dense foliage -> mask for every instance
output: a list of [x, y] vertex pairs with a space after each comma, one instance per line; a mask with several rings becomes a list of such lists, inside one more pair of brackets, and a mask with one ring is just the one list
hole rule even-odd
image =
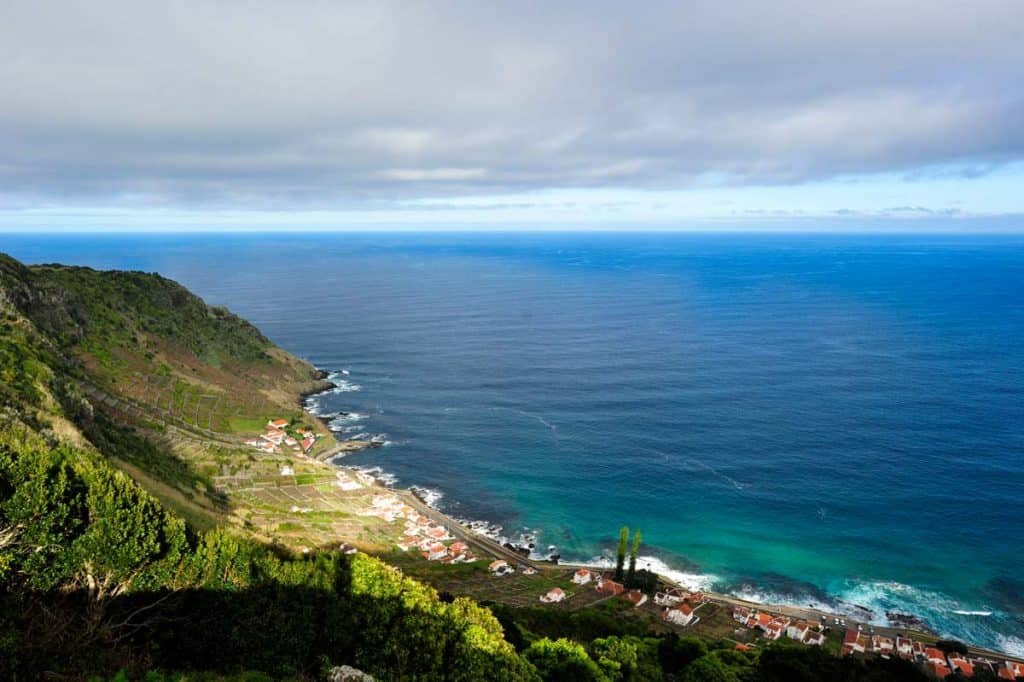
[[62, 446], [51, 447], [26, 429], [9, 426], [0, 433], [0, 601], [0, 677], [33, 677], [45, 669], [74, 674], [107, 671], [127, 664], [137, 671], [153, 668], [255, 668], [278, 674], [314, 673], [326, 662], [349, 662], [385, 679], [533, 679], [535, 673], [503, 638], [501, 627], [492, 614], [469, 600], [442, 601], [434, 590], [365, 555], [346, 557], [327, 551], [311, 557], [290, 557], [224, 530], [198, 535], [96, 455]]

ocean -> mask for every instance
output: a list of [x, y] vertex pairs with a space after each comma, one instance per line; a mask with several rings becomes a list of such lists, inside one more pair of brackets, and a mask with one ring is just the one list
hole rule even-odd
[[455, 516], [499, 522], [510, 535], [527, 529], [567, 559], [590, 560], [612, 551], [620, 525], [642, 529], [644, 558], [688, 581], [761, 601], [812, 604], [848, 612], [863, 605], [883, 624], [888, 610], [916, 614], [941, 633], [1022, 656], [1024, 638], [1024, 236], [722, 234], [561, 234], [0, 235], [0, 249], [22, 260], [158, 271], [252, 321], [279, 345], [336, 374], [340, 389], [322, 397], [320, 409], [351, 413], [335, 424], [341, 437], [380, 433], [389, 445], [351, 456], [343, 463], [383, 469], [401, 486], [417, 485], [433, 491], [439, 507]]

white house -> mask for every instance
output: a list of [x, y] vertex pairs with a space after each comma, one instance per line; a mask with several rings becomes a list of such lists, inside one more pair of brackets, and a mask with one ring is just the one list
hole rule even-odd
[[292, 466], [287, 465], [283, 465], [280, 469], [280, 476], [293, 476], [295, 472]]
[[819, 646], [824, 643], [825, 637], [823, 633], [818, 631], [808, 631], [803, 640], [806, 645]]
[[676, 588], [671, 588], [663, 592], [658, 592], [655, 594], [654, 603], [660, 606], [673, 606], [683, 601], [684, 601], [684, 593]]
[[490, 572], [496, 575], [501, 576], [508, 574], [513, 573], [514, 569], [504, 560], [494, 560], [488, 567]]
[[796, 621], [789, 624], [786, 628], [786, 635], [790, 638], [799, 641], [803, 641], [809, 631], [809, 627], [807, 623], [803, 621]]
[[636, 589], [632, 589], [627, 593], [627, 597], [634, 607], [642, 606], [648, 599], [647, 595], [640, 590]]
[[679, 604], [673, 607], [666, 608], [663, 614], [663, 619], [673, 624], [683, 626], [689, 625], [694, 618], [692, 609], [689, 605], [685, 604]]
[[572, 579], [575, 584], [584, 585], [590, 583], [593, 578], [591, 571], [585, 568], [576, 569]]
[[565, 598], [565, 593], [560, 587], [554, 587], [545, 594], [540, 597], [540, 601], [544, 603], [555, 603], [563, 601]]

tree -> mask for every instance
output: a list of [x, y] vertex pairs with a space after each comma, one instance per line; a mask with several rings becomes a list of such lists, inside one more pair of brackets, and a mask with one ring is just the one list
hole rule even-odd
[[622, 581], [626, 553], [629, 540], [629, 530], [628, 526], [623, 526], [620, 530], [616, 567], [614, 576], [616, 581]]
[[609, 677], [614, 680], [631, 680], [635, 678], [638, 665], [638, 652], [636, 643], [630, 641], [624, 638], [614, 637], [593, 640], [590, 646], [592, 657]]
[[638, 529], [634, 534], [630, 556], [628, 572], [626, 580], [627, 585], [631, 587], [635, 586], [636, 564], [637, 557], [642, 537], [641, 531]]
[[567, 639], [550, 640], [545, 638], [534, 642], [523, 654], [526, 659], [535, 666], [543, 680], [552, 680], [574, 682], [605, 682], [609, 679], [588, 655], [582, 645]]
[[731, 671], [714, 655], [708, 654], [694, 661], [685, 668], [681, 677], [684, 682], [736, 682], [737, 676]]

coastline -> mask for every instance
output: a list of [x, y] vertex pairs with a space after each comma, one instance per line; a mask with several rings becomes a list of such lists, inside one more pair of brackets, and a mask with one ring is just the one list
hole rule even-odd
[[[453, 529], [457, 537], [493, 555], [515, 561], [540, 571], [555, 567], [609, 568], [609, 564], [593, 560], [562, 561], [555, 547], [551, 546], [554, 562], [534, 545], [535, 537], [524, 530], [516, 543], [502, 533], [502, 526], [487, 520], [453, 517], [437, 506], [446, 493], [415, 485], [399, 487], [395, 476], [376, 466], [352, 466], [341, 462], [346, 455], [390, 443], [383, 441], [374, 443], [359, 439], [339, 440], [342, 433], [331, 425], [340, 416], [357, 415], [356, 422], [363, 416], [356, 413], [340, 412], [321, 413], [316, 399], [324, 395], [359, 391], [362, 387], [343, 378], [340, 386], [335, 381], [350, 374], [347, 370], [333, 372], [317, 369], [325, 387], [303, 395], [300, 402], [304, 409], [323, 423], [338, 443], [317, 458], [321, 461], [374, 478], [375, 485], [398, 496], [438, 523]], [[658, 556], [640, 556], [637, 564], [657, 574], [660, 584], [669, 587], [701, 590], [712, 600], [724, 606], [754, 608], [776, 615], [838, 623], [887, 636], [904, 635], [928, 643], [943, 639], [944, 635], [927, 627], [925, 621], [913, 614], [900, 611], [894, 615], [907, 618], [906, 624], [890, 623], [890, 611], [885, 612], [886, 620], [880, 621], [874, 617], [876, 612], [868, 607], [834, 597], [837, 603], [849, 606], [848, 610], [830, 609], [824, 604], [807, 605], [751, 599], [746, 595], [723, 592], [712, 587], [719, 579], [714, 575], [676, 571]], [[1024, 652], [1002, 650], [973, 645], [965, 642], [969, 652], [976, 655], [1024, 663]], [[914, 627], [914, 621], [924, 628]]]

